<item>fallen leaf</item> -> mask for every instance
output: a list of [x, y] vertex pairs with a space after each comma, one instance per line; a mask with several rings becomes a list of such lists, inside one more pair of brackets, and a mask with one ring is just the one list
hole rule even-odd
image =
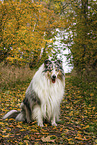
[[73, 112], [74, 113], [72, 110], [69, 114], [69, 116], [73, 116]]
[[25, 129], [21, 129], [20, 131], [25, 131]]
[[97, 139], [96, 138], [95, 143], [97, 143]]
[[95, 95], [92, 93], [89, 95], [92, 97]]
[[78, 137], [79, 136], [75, 137], [75, 139], [80, 140], [84, 140], [84, 138]]
[[82, 128], [85, 129], [89, 128], [89, 125], [86, 125], [86, 126]]
[[64, 130], [62, 129], [64, 128], [60, 128], [60, 131]]
[[18, 128], [22, 128], [22, 126], [21, 125], [17, 125]]
[[[55, 142], [56, 136], [52, 135], [48, 135], [50, 136], [44, 137], [44, 136], [41, 138], [42, 142]], [[55, 137], [54, 138], [54, 139], [51, 138]]]
[[25, 144], [23, 142], [19, 142], [20, 145]]
[[29, 139], [29, 136], [27, 135], [23, 137], [26, 139]]
[[7, 138], [9, 137], [9, 134], [5, 135], [2, 135], [2, 137]]

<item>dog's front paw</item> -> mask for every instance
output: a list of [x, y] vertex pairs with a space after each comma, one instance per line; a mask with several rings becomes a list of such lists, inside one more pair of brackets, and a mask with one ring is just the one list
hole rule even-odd
[[26, 123], [30, 123], [33, 122], [29, 119], [25, 120], [28, 122]]
[[51, 126], [57, 126], [57, 123], [55, 122], [50, 123], [53, 125]]
[[44, 126], [43, 123], [38, 123], [38, 126], [43, 127]]

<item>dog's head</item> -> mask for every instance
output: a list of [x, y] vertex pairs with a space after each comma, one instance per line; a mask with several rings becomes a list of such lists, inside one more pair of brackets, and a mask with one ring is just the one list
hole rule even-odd
[[64, 75], [64, 72], [62, 66], [62, 61], [60, 60], [53, 61], [47, 60], [45, 60], [44, 65], [44, 71], [42, 72], [45, 72], [47, 76], [52, 82], [53, 83], [55, 83], [57, 78], [60, 79], [62, 79]]

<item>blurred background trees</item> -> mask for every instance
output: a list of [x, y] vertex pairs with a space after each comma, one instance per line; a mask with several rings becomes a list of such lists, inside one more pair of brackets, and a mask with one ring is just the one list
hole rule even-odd
[[32, 68], [38, 66], [49, 56], [57, 57], [57, 54], [65, 50], [67, 48], [55, 49], [53, 44], [55, 40], [57, 33], [60, 35], [61, 41], [62, 43], [67, 45], [67, 47], [70, 51], [70, 54], [67, 55], [67, 59], [69, 60], [69, 63], [73, 64], [75, 69], [78, 74], [80, 73], [82, 74], [86, 73], [87, 75], [91, 72], [97, 72], [97, 62], [97, 2], [94, 0], [64, 0], [30, 0], [32, 1], [23, 0], [19, 1], [19, 0], [5, 0], [0, 2], [0, 8], [1, 12], [0, 21], [0, 62], [4, 61], [6, 63], [21, 65], [25, 65], [29, 63]]
[[[71, 16], [69, 21], [69, 27], [67, 28], [69, 33], [68, 40], [67, 40], [63, 42], [67, 43], [66, 42], [70, 44], [68, 47], [71, 51], [71, 55], [73, 56], [72, 63], [73, 63], [75, 68], [77, 72], [78, 73], [82, 72], [82, 75], [85, 71], [87, 75], [91, 71], [97, 71], [97, 10], [97, 2], [93, 0], [82, 0], [78, 1], [72, 1], [70, 5], [71, 10], [70, 11]], [[68, 21], [68, 16], [67, 19]]]

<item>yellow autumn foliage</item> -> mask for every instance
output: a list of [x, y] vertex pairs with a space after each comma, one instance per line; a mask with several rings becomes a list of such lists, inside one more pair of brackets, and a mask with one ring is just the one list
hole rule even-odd
[[12, 64], [25, 64], [31, 61], [32, 62], [36, 63], [42, 58], [41, 49], [45, 55], [45, 59], [51, 51], [52, 48], [48, 46], [52, 43], [51, 39], [52, 35], [51, 36], [51, 31], [60, 25], [57, 20], [60, 19], [55, 15], [54, 11], [47, 8], [39, 2], [30, 2], [32, 1], [27, 2], [26, 0], [21, 2], [13, 1], [5, 1], [1, 2], [0, 8], [1, 10], [1, 28], [0, 26], [1, 32], [1, 37], [0, 52], [4, 54], [7, 53], [6, 56], [6, 61], [11, 63]]

